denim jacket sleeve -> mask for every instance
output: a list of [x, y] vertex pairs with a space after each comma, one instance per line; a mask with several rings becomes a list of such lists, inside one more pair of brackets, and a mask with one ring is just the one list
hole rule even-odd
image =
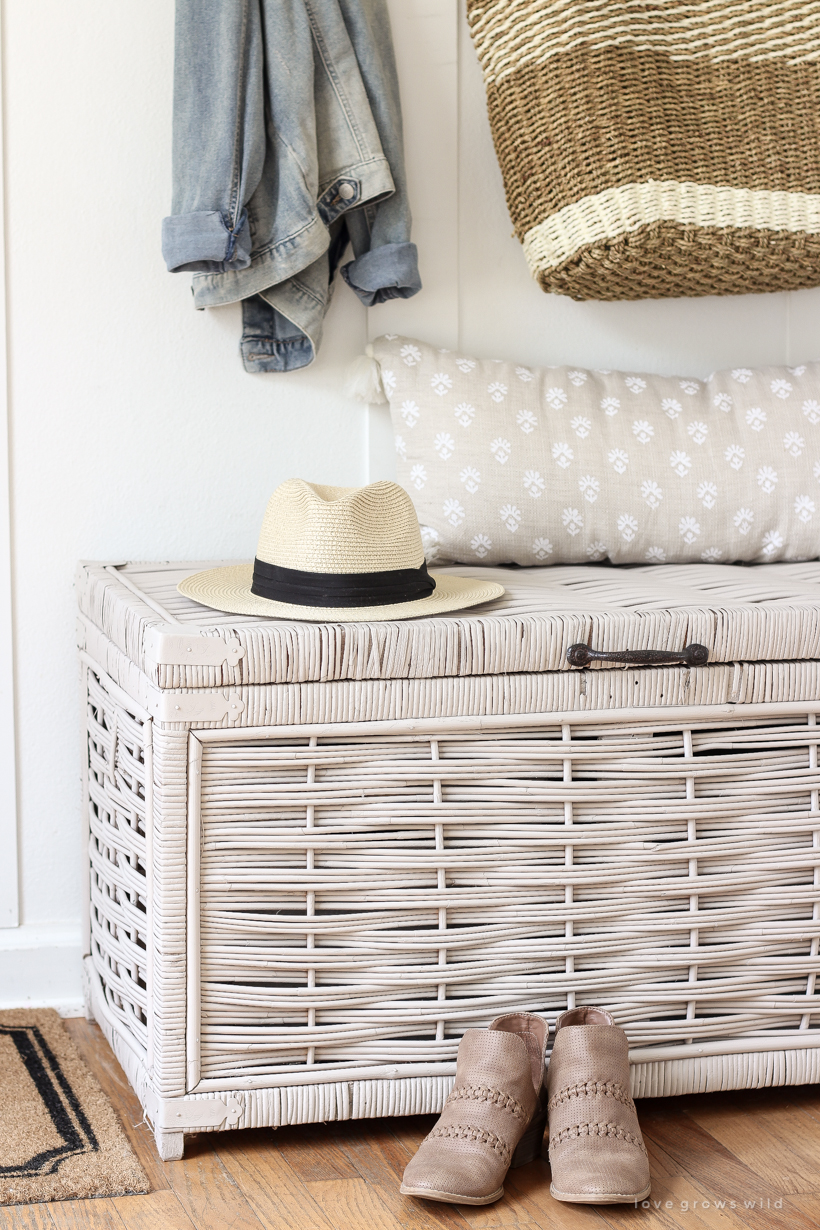
[[169, 271], [222, 271], [246, 268], [251, 261], [251, 241], [246, 206], [261, 177], [265, 156], [264, 61], [259, 0], [176, 0], [172, 214], [163, 221], [163, 252]]
[[[163, 223], [163, 251], [170, 271], [194, 271], [195, 306], [214, 306], [258, 295], [311, 337], [318, 336], [316, 321], [325, 311], [334, 270], [350, 238], [354, 257], [341, 273], [365, 305], [412, 295], [420, 288], [416, 249], [412, 243], [403, 156], [399, 95], [386, 0], [177, 0], [172, 213]], [[319, 261], [323, 275], [306, 286], [305, 279]]]
[[410, 298], [421, 289], [416, 245], [410, 242], [411, 222], [404, 158], [401, 109], [396, 65], [386, 0], [332, 0], [339, 5], [357, 56], [360, 71], [384, 152], [391, 170], [396, 191], [383, 201], [352, 212], [347, 216], [347, 227], [355, 258], [341, 269], [342, 277], [368, 307], [394, 298]]

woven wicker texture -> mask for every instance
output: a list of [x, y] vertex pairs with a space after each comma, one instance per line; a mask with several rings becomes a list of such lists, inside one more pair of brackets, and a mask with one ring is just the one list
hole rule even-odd
[[[236, 1109], [229, 1123], [215, 1115], [190, 1131], [439, 1111], [448, 1092], [462, 1030], [515, 1008], [543, 1012], [551, 1020], [576, 1002], [606, 1004], [630, 1036], [633, 1096], [820, 1080], [820, 772], [817, 761], [820, 678], [820, 563], [753, 567], [491, 570], [512, 581], [502, 608], [394, 625], [280, 625], [209, 612], [176, 594], [176, 582], [198, 565], [84, 566], [79, 575], [88, 750], [91, 894], [90, 992], [95, 1012], [154, 1123], [158, 1099], [194, 1099], [225, 1099]], [[588, 638], [602, 645], [678, 647], [694, 639], [711, 644], [714, 665], [569, 671], [562, 657], [567, 644]], [[205, 695], [238, 695], [244, 708], [237, 719], [174, 720], [174, 704]], [[181, 666], [191, 642], [236, 639], [245, 656], [220, 666]], [[163, 1157], [179, 1156], [181, 1132], [158, 1127]]]
[[299, 738], [203, 747], [201, 777], [201, 1074], [206, 1082], [292, 1072], [297, 1067], [453, 1061], [462, 1030], [515, 1007], [554, 1015], [578, 1001], [604, 1003], [627, 1028], [633, 1047], [741, 1037], [776, 1044], [781, 1035], [814, 1030], [817, 937], [818, 731], [813, 716], [802, 722], [773, 721], [717, 730], [702, 722], [683, 729], [644, 725], [552, 726], [441, 737]]
[[583, 299], [627, 299], [768, 291], [817, 285], [820, 280], [820, 163], [816, 157], [820, 125], [820, 5], [814, 0], [775, 0], [764, 5], [730, 0], [703, 0], [695, 5], [672, 0], [660, 9], [628, 0], [511, 0], [467, 0], [468, 20], [486, 81], [490, 120], [511, 216], [531, 270], [544, 289]]
[[[742, 1037], [777, 1046], [784, 1030], [803, 1035], [811, 1024], [817, 958], [818, 729], [811, 714], [802, 722], [788, 719], [664, 728], [656, 723], [553, 725], [446, 736], [310, 737], [202, 745], [201, 826], [202, 1076], [224, 1082], [241, 1074], [279, 1074], [322, 1062], [330, 1066], [453, 1060], [461, 1030], [514, 1007], [556, 1014], [578, 999], [608, 1003], [635, 1046]], [[140, 792], [124, 791], [125, 774], [137, 782], [139, 734], [128, 714], [89, 671], [93, 893], [92, 952], [110, 1015], [142, 1053], [146, 1045], [145, 859]]]
[[[148, 684], [164, 689], [293, 684], [276, 703], [283, 720], [315, 720], [284, 716], [297, 703], [327, 705], [334, 694], [346, 716], [338, 720], [355, 720], [349, 701], [350, 689], [326, 686], [350, 680], [358, 697], [390, 695], [379, 687], [368, 688], [368, 681], [405, 680], [418, 682], [400, 693], [408, 703], [438, 689], [441, 715], [471, 711], [458, 706], [478, 702], [485, 685], [460, 684], [456, 691], [445, 681], [475, 675], [491, 676], [485, 686], [500, 695], [499, 689], [515, 689], [516, 677], [530, 672], [560, 672], [559, 678], [542, 677], [540, 699], [546, 701], [545, 688], [575, 696], [581, 677], [591, 690], [602, 666], [583, 673], [570, 672], [565, 649], [576, 642], [588, 642], [596, 649], [680, 649], [691, 640], [708, 646], [710, 663], [758, 663], [757, 679], [771, 678], [765, 696], [754, 686], [759, 699], [789, 699], [788, 670], [813, 687], [820, 651], [820, 562], [753, 566], [689, 565], [616, 569], [597, 566], [520, 569], [482, 568], [480, 573], [505, 585], [506, 596], [486, 607], [444, 617], [399, 623], [297, 624], [218, 614], [182, 597], [176, 591], [178, 581], [206, 564], [130, 564], [118, 568], [87, 564], [77, 571], [77, 592], [83, 645], [133, 697], [147, 699]], [[148, 634], [156, 629], [168, 636], [237, 638], [244, 654], [236, 664], [186, 666], [187, 648], [197, 639], [184, 641], [176, 663], [162, 663]], [[766, 662], [805, 660], [800, 667], [789, 665], [781, 688]], [[647, 697], [665, 672], [647, 672]], [[456, 575], [475, 575], [476, 568], [444, 569]], [[378, 715], [370, 703], [361, 712], [369, 717]], [[723, 689], [715, 692], [716, 704], [727, 695]], [[736, 667], [726, 668], [730, 686]], [[387, 708], [379, 716], [395, 716]]]
[[[321, 723], [426, 720], [505, 715], [518, 719], [531, 715], [571, 713], [584, 720], [624, 708], [659, 711], [670, 707], [695, 711], [704, 706], [723, 706], [720, 719], [725, 720], [728, 706], [804, 705], [820, 696], [820, 661], [731, 663], [689, 668], [677, 666], [548, 671], [490, 675], [452, 676], [428, 679], [350, 680], [245, 686], [208, 694], [238, 697], [242, 707], [238, 717], [222, 716], [209, 720], [194, 716], [185, 721], [167, 714], [161, 728], [181, 732], [204, 729], [244, 730]], [[99, 636], [94, 643], [114, 683], [133, 689], [145, 704], [155, 704], [158, 695], [118, 650]], [[202, 695], [198, 689], [159, 694], [173, 704]]]
[[147, 1046], [147, 924], [146, 775], [142, 723], [121, 706], [117, 706], [93, 673], [88, 671], [86, 723], [88, 742], [88, 799], [91, 912], [91, 955], [110, 1013], [144, 1054]]

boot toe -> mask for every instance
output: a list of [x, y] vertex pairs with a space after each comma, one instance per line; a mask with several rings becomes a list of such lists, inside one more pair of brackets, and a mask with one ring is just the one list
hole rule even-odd
[[440, 1142], [425, 1142], [405, 1169], [401, 1186], [402, 1194], [456, 1203], [475, 1204], [491, 1203], [503, 1194], [503, 1170], [496, 1174], [498, 1168], [488, 1164], [485, 1153], [481, 1150], [455, 1146], [443, 1147]]
[[551, 1191], [554, 1198], [583, 1203], [629, 1202], [647, 1197], [650, 1186], [649, 1164], [646, 1155], [627, 1142], [608, 1141], [606, 1150], [592, 1147], [588, 1141], [572, 1142], [576, 1147], [563, 1148], [551, 1154], [552, 1178]]

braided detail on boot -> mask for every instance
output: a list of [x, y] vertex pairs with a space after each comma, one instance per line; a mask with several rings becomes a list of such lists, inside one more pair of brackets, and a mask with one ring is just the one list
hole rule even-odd
[[452, 1090], [447, 1100], [448, 1104], [458, 1101], [472, 1101], [493, 1105], [510, 1113], [516, 1118], [522, 1121], [526, 1121], [528, 1117], [526, 1110], [517, 1099], [497, 1088], [484, 1085], [462, 1085]]
[[567, 1086], [560, 1090], [550, 1098], [548, 1106], [549, 1112], [575, 1098], [590, 1096], [601, 1096], [610, 1097], [632, 1110], [635, 1110], [634, 1102], [625, 1087], [619, 1082], [586, 1081], [577, 1083]]
[[512, 1151], [506, 1143], [493, 1132], [475, 1126], [458, 1124], [446, 1126], [435, 1126], [424, 1140], [444, 1139], [465, 1140], [485, 1145], [490, 1148], [508, 1165], [512, 1155]]
[[555, 1136], [550, 1137], [549, 1148], [551, 1149], [570, 1139], [586, 1136], [606, 1137], [626, 1141], [639, 1149], [646, 1155], [646, 1150], [642, 1140], [614, 1123], [595, 1123], [577, 1124], [558, 1132]]

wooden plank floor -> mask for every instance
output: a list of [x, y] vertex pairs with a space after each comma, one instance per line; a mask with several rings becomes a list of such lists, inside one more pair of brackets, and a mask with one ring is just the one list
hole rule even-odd
[[806, 1230], [820, 1226], [820, 1086], [706, 1095], [639, 1102], [639, 1114], [651, 1162], [653, 1186], [649, 1208], [564, 1206], [549, 1196], [549, 1167], [544, 1159], [510, 1173], [503, 1200], [484, 1208], [448, 1206], [401, 1197], [398, 1191], [401, 1172], [435, 1117], [375, 1120], [201, 1135], [188, 1143], [184, 1161], [163, 1164], [158, 1157], [138, 1103], [99, 1029], [78, 1018], [65, 1023], [115, 1106], [153, 1187], [149, 1195], [0, 1208], [0, 1230], [247, 1230], [493, 1230], [504, 1227], [528, 1227], [532, 1230], [611, 1230], [640, 1225], [648, 1230]]

